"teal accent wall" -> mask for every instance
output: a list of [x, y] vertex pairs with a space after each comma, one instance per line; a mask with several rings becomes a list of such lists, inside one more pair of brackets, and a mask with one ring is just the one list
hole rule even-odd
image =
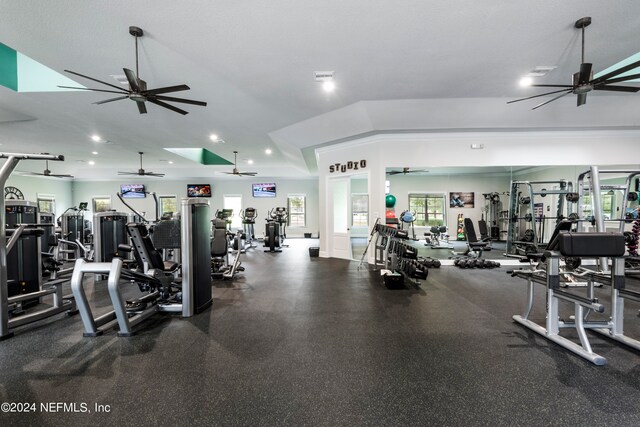
[[14, 91], [18, 91], [18, 83], [17, 60], [17, 52], [4, 44], [0, 43], [0, 85], [4, 86]]

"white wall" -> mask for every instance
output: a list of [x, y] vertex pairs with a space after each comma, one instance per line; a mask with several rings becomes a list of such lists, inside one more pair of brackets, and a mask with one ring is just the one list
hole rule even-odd
[[14, 173], [8, 179], [6, 185], [16, 187], [22, 192], [26, 200], [36, 202], [38, 194], [54, 195], [55, 199], [56, 217], [60, 216], [68, 207], [72, 206], [72, 181], [56, 178], [43, 178], [18, 175]]
[[[317, 234], [319, 229], [318, 214], [318, 183], [316, 179], [307, 179], [253, 178], [249, 180], [242, 178], [236, 180], [228, 179], [201, 179], [196, 181], [192, 180], [167, 180], [163, 178], [152, 178], [131, 177], [117, 181], [74, 181], [73, 186], [73, 202], [76, 204], [84, 201], [89, 202], [89, 207], [92, 208], [92, 198], [98, 196], [110, 196], [113, 210], [131, 213], [116, 196], [121, 184], [144, 184], [148, 192], [156, 192], [158, 196], [165, 195], [178, 197], [178, 201], [186, 196], [187, 184], [212, 184], [212, 197], [207, 199], [210, 203], [212, 216], [217, 209], [223, 209], [223, 195], [241, 195], [243, 207], [255, 207], [258, 211], [258, 217], [256, 223], [256, 234], [261, 236], [264, 231], [264, 220], [269, 210], [279, 206], [287, 207], [287, 195], [292, 194], [306, 194], [306, 228], [287, 228], [287, 237], [300, 237], [305, 233]], [[277, 187], [277, 196], [273, 198], [253, 198], [251, 183], [275, 182]], [[146, 212], [147, 219], [154, 219], [155, 206], [152, 196], [142, 199], [125, 199], [136, 210]]]
[[[447, 214], [446, 223], [450, 234], [454, 236], [457, 225], [457, 214], [464, 214], [464, 218], [471, 218], [475, 225], [481, 219], [484, 206], [484, 200], [483, 193], [497, 192], [501, 193], [509, 190], [510, 176], [496, 176], [492, 174], [459, 174], [461, 175], [434, 176], [393, 175], [388, 177], [390, 184], [390, 194], [394, 195], [397, 201], [395, 207], [396, 217], [409, 208], [408, 201], [408, 193], [445, 193], [446, 209]], [[449, 197], [449, 192], [474, 192], [475, 199], [473, 208], [452, 208], [448, 207]], [[423, 234], [427, 227], [415, 227], [418, 239]]]

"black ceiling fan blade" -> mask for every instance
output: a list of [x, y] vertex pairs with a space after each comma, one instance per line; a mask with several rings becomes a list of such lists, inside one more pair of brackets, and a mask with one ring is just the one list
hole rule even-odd
[[592, 64], [590, 63], [582, 63], [580, 66], [580, 70], [578, 80], [578, 85], [586, 84], [590, 81], [591, 77]]
[[123, 70], [128, 81], [131, 89], [132, 90], [136, 92], [140, 92], [140, 87], [137, 76], [136, 76], [134, 72], [129, 69], [125, 68], [123, 68]]
[[387, 175], [394, 175], [404, 173], [401, 171], [391, 171], [387, 172]]
[[239, 172], [238, 175], [245, 176], [253, 176], [257, 175], [257, 172]]
[[153, 89], [145, 91], [145, 95], [155, 95], [159, 94], [166, 93], [181, 91], [190, 90], [190, 87], [184, 84], [182, 85], [178, 85], [172, 86]]
[[88, 76], [69, 70], [64, 70], [65, 72], [79, 76], [96, 82], [115, 88], [120, 90], [124, 90], [122, 88], [117, 86]]
[[166, 103], [156, 99], [152, 98], [148, 98], [148, 101], [160, 106], [168, 109], [181, 114], [184, 115], [188, 114], [188, 112]]
[[206, 106], [207, 104], [206, 102], [200, 101], [191, 100], [187, 99], [171, 97], [167, 96], [159, 95], [161, 96], [153, 96], [153, 98], [165, 101], [177, 102], [195, 105], [202, 106]]
[[573, 90], [573, 86], [572, 86], [570, 88], [545, 93], [524, 98], [519, 99], [511, 101], [508, 101], [507, 104], [513, 103], [535, 98], [552, 94], [563, 92], [568, 90], [572, 91]]
[[534, 110], [543, 106], [560, 98], [572, 93], [572, 90], [570, 90], [566, 92], [549, 100], [537, 105], [536, 106], [531, 109]]
[[146, 106], [144, 102], [145, 101], [136, 101], [137, 106], [140, 114], [146, 114], [147, 112]]
[[130, 92], [123, 90], [122, 88], [120, 92], [108, 90], [89, 88], [72, 87], [66, 86], [57, 86], [60, 88], [72, 89], [90, 91], [120, 94], [127, 94]]
[[132, 172], [118, 171], [118, 175], [139, 175], [139, 173], [137, 172]]
[[640, 60], [635, 62], [627, 65], [611, 72], [601, 76], [591, 81], [592, 84], [597, 84], [603, 82], [608, 79], [619, 75], [635, 68], [640, 67]]
[[118, 97], [105, 100], [96, 102], [92, 103], [98, 105], [99, 105], [103, 104], [120, 100], [126, 99], [128, 98], [128, 94], [124, 96]]
[[634, 93], [640, 91], [640, 87], [624, 86], [614, 86], [604, 85], [594, 86], [594, 90], [614, 91], [619, 92], [625, 92]]
[[162, 173], [144, 172], [144, 173], [139, 175], [144, 176], [148, 176], [159, 177], [163, 177], [166, 175]]
[[609, 84], [623, 82], [630, 80], [638, 79], [640, 78], [640, 74], [631, 74], [633, 75], [629, 75], [612, 79], [607, 80], [596, 84], [599, 84], [597, 85], [605, 84]]
[[587, 93], [579, 93], [581, 94], [577, 94], [577, 105], [578, 107], [585, 104], [586, 102], [587, 97]]

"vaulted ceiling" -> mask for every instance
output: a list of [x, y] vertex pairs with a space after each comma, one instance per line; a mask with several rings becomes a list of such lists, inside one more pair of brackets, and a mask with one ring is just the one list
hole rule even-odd
[[[169, 152], [163, 148], [205, 148], [231, 161], [235, 150], [239, 151], [239, 169], [256, 171], [265, 176], [299, 176], [315, 173], [310, 148], [373, 133], [455, 130], [631, 129], [640, 128], [640, 94], [590, 94], [587, 104], [577, 109], [572, 95], [532, 112], [533, 101], [506, 106], [507, 101], [541, 92], [517, 86], [519, 78], [539, 65], [558, 66], [536, 82], [567, 84], [580, 63], [580, 33], [572, 26], [578, 18], [591, 15], [593, 22], [586, 32], [586, 58], [596, 73], [638, 52], [640, 2], [632, 0], [605, 2], [593, 0], [519, 2], [500, 0], [468, 0], [452, 1], [328, 0], [321, 2], [286, 0], [227, 0], [223, 1], [123, 0], [97, 1], [75, 0], [0, 1], [0, 42], [59, 72], [68, 69], [118, 84], [110, 75], [122, 74], [122, 67], [135, 68], [134, 41], [127, 28], [135, 24], [146, 32], [140, 43], [140, 75], [153, 87], [187, 83], [192, 89], [178, 96], [206, 101], [207, 107], [179, 105], [190, 112], [186, 117], [149, 104], [147, 115], [141, 115], [129, 99], [102, 105], [91, 105], [111, 95], [85, 92], [16, 92], [0, 86], [0, 151], [47, 152], [66, 155], [67, 162], [49, 165], [54, 172], [72, 173], [80, 178], [117, 178], [116, 170], [138, 169], [138, 151], [145, 151], [145, 168], [172, 177], [216, 176], [230, 166], [203, 166]], [[326, 94], [314, 79], [314, 71], [335, 70], [336, 92]], [[36, 171], [44, 165], [23, 163], [19, 169]], [[97, 134], [110, 143], [91, 142], [90, 135]], [[209, 134], [216, 133], [225, 143], [211, 143]], [[98, 88], [86, 80], [74, 78], [80, 84]]]

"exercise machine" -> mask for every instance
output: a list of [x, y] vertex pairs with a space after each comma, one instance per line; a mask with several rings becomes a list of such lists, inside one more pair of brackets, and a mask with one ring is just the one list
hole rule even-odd
[[[228, 239], [229, 233], [226, 228], [226, 224], [224, 220], [216, 218], [212, 220], [211, 258], [212, 274], [213, 278], [231, 279], [239, 272], [244, 270], [240, 262], [241, 250], [239, 245], [234, 251], [234, 260], [230, 263], [229, 256], [229, 248]], [[242, 237], [242, 231], [238, 230], [234, 238], [234, 242], [239, 242]]]
[[[79, 208], [73, 207], [69, 208], [62, 214], [60, 218], [62, 234], [63, 239], [78, 243], [83, 245], [91, 243], [92, 235], [91, 222], [85, 219], [85, 213], [87, 210], [88, 202], [81, 202], [78, 207]], [[74, 250], [62, 250], [61, 252], [65, 253], [66, 260], [74, 260]]]
[[126, 258], [118, 250], [119, 244], [129, 244], [129, 239], [126, 228], [129, 218], [128, 214], [114, 211], [95, 213], [93, 217], [94, 233], [94, 260], [97, 262], [109, 262], [115, 257]]
[[[510, 272], [512, 276], [527, 279], [527, 305], [522, 315], [514, 315], [513, 320], [596, 365], [603, 365], [607, 363], [607, 359], [593, 351], [586, 330], [591, 330], [640, 351], [640, 341], [624, 335], [624, 300], [640, 302], [640, 292], [626, 289], [625, 282], [624, 237], [622, 233], [586, 232], [560, 232], [549, 244], [542, 258], [543, 268], [527, 270], [522, 269]], [[602, 258], [611, 259], [612, 268], [611, 272], [588, 270], [569, 272], [561, 272], [561, 257]], [[544, 285], [546, 294], [545, 303], [545, 326], [536, 323], [529, 319], [534, 305], [534, 289], [536, 284]], [[572, 275], [587, 280], [587, 286], [581, 294], [560, 289], [562, 281]], [[609, 286], [611, 301], [608, 316], [595, 317], [605, 312], [606, 308], [596, 295], [596, 284]], [[561, 302], [573, 305], [573, 316], [565, 320], [561, 320], [559, 306]], [[569, 328], [575, 330], [580, 343], [560, 335], [561, 330]]]
[[[140, 223], [128, 223], [127, 229], [132, 241], [132, 246], [120, 245], [120, 251], [133, 251], [138, 265], [137, 270], [124, 270], [122, 259], [116, 257], [109, 263], [89, 263], [82, 259], [77, 260], [71, 283], [72, 290], [77, 300], [85, 331], [83, 336], [95, 336], [100, 335], [109, 328], [119, 325], [119, 336], [130, 336], [134, 334], [133, 328], [144, 320], [158, 312], [178, 313], [183, 317], [191, 317], [205, 310], [212, 305], [210, 247], [210, 210], [208, 202], [197, 199], [181, 199], [181, 264], [164, 260], [153, 244], [146, 226]], [[88, 302], [83, 282], [84, 275], [100, 273], [108, 275], [107, 284], [113, 310], [95, 318]], [[126, 302], [120, 290], [121, 282], [137, 283], [144, 296]], [[181, 272], [181, 281], [176, 277]]]
[[[555, 220], [555, 225], [564, 218], [577, 219], [578, 215], [573, 212], [573, 204], [565, 204], [566, 194], [573, 194], [573, 185], [570, 181], [562, 180], [534, 181], [512, 181], [509, 194], [510, 196], [507, 237], [505, 256], [526, 259], [527, 253], [538, 253], [539, 249], [546, 246], [544, 231], [546, 221]], [[543, 215], [545, 200], [548, 208], [555, 204], [555, 216]]]
[[257, 247], [252, 243], [255, 239], [255, 221], [257, 217], [257, 209], [250, 207], [248, 207], [240, 211], [240, 216], [242, 220], [245, 243], [243, 250]]
[[407, 224], [407, 230], [411, 229], [412, 234], [412, 238], [415, 242], [416, 238], [414, 223], [416, 219], [416, 213], [407, 210], [400, 213], [400, 229], [404, 229], [404, 225]]
[[485, 204], [483, 211], [483, 217], [482, 219], [486, 221], [485, 227], [488, 227], [488, 231], [487, 236], [492, 240], [500, 240], [501, 236], [501, 227], [500, 214], [502, 211], [502, 204], [499, 192], [492, 192], [490, 193], [483, 193]]
[[447, 232], [447, 227], [443, 225], [441, 226], [432, 226], [429, 232], [425, 232], [425, 246], [430, 246], [431, 249], [452, 249], [449, 240], [450, 236]]
[[286, 231], [285, 229], [288, 216], [287, 208], [283, 207], [277, 207], [270, 210], [266, 219], [267, 223], [265, 228], [264, 247], [270, 248], [264, 252], [281, 252], [281, 247], [286, 246], [283, 243], [286, 238]]
[[[16, 248], [16, 244], [23, 237], [35, 237], [35, 243], [38, 253], [40, 252], [40, 242], [37, 238], [44, 234], [43, 227], [36, 223], [16, 223], [14, 228], [7, 228], [7, 221], [5, 200], [1, 196], [0, 201], [0, 341], [14, 336], [13, 329], [36, 321], [42, 320], [61, 313], [74, 314], [76, 310], [75, 302], [72, 297], [63, 296], [62, 281], [51, 281], [43, 284], [35, 291], [9, 296], [9, 285], [15, 284], [8, 279], [8, 261], [7, 256]], [[0, 153], [0, 158], [7, 159], [0, 169], [0, 186], [4, 188], [9, 177], [21, 160], [42, 160], [63, 161], [65, 156], [57, 155], [27, 154], [15, 153]], [[28, 301], [36, 298], [40, 299], [47, 296], [53, 296], [52, 305], [41, 309], [36, 307], [16, 317], [11, 316], [13, 309], [24, 301]], [[41, 269], [38, 255], [36, 270]], [[8, 234], [11, 238], [6, 240]]]

